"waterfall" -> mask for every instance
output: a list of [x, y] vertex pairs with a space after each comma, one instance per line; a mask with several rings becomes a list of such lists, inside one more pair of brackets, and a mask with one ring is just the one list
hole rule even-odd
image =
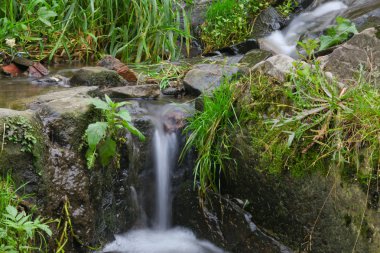
[[[178, 129], [178, 124], [175, 114], [175, 110], [178, 110], [178, 106], [167, 105], [150, 108], [151, 115], [151, 119], [154, 125], [154, 130], [152, 143], [152, 156], [145, 159], [153, 159], [154, 163], [155, 177], [155, 186], [154, 191], [155, 197], [155, 215], [153, 223], [153, 228], [137, 229], [121, 235], [115, 235], [115, 240], [105, 246], [101, 252], [137, 253], [223, 253], [225, 252], [207, 241], [197, 239], [191, 230], [184, 228], [170, 228], [171, 212], [171, 175], [177, 164], [179, 152]], [[132, 188], [133, 198], [138, 206], [137, 194], [133, 186]]]
[[318, 7], [312, 11], [303, 13], [294, 18], [287, 28], [282, 31], [274, 31], [272, 34], [265, 38], [261, 39], [260, 43], [260, 47], [274, 52], [278, 54], [285, 54], [295, 58], [297, 57], [296, 48], [299, 37], [307, 32], [312, 32], [321, 31], [333, 22], [338, 15], [342, 13], [347, 7], [345, 4], [339, 1], [332, 1], [323, 4]]
[[170, 225], [171, 210], [170, 181], [171, 183], [170, 177], [171, 171], [173, 166], [177, 160], [177, 153], [178, 145], [177, 136], [175, 132], [165, 132], [163, 128], [162, 123], [156, 127], [154, 134], [154, 141], [153, 139], [155, 161], [156, 183], [156, 216], [155, 218], [156, 228], [160, 230], [164, 230], [168, 229]]

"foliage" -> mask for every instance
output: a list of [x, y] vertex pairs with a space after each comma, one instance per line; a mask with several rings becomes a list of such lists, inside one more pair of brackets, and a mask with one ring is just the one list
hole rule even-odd
[[201, 195], [205, 195], [208, 189], [218, 191], [220, 184], [220, 175], [230, 172], [226, 170], [225, 162], [231, 160], [230, 155], [232, 148], [230, 141], [230, 134], [239, 123], [238, 118], [235, 112], [233, 104], [237, 97], [235, 93], [236, 86], [225, 80], [213, 93], [211, 96], [203, 95], [203, 111], [195, 114], [189, 121], [187, 126], [183, 132], [189, 135], [181, 155], [181, 159], [193, 146], [198, 155], [194, 169], [194, 184], [199, 180]]
[[275, 8], [282, 14], [282, 15], [286, 17], [290, 15], [298, 5], [299, 3], [295, 0], [286, 0], [280, 5]]
[[339, 44], [345, 41], [353, 34], [359, 33], [358, 32], [354, 23], [347, 19], [341, 17], [337, 17], [336, 20], [336, 25], [331, 27], [326, 30], [325, 35], [320, 36], [320, 46], [319, 50], [323, 50], [335, 45]]
[[[301, 42], [300, 40], [297, 44], [305, 50], [306, 56], [306, 60], [309, 59], [313, 59], [314, 57], [315, 51], [318, 47], [319, 46], [319, 42], [317, 40], [313, 39], [308, 39]], [[300, 53], [301, 57], [305, 58], [301, 55]]]
[[[51, 236], [52, 234], [51, 230], [44, 220], [39, 217], [33, 219], [32, 215], [24, 213], [26, 211], [20, 211], [15, 207], [18, 207], [19, 199], [14, 189], [13, 183], [9, 175], [5, 180], [1, 179], [0, 184], [0, 251], [6, 253], [14, 253], [18, 252], [23, 253], [33, 252], [36, 250], [41, 250], [45, 243], [44, 234]], [[39, 242], [39, 246], [35, 246], [38, 244]]]
[[4, 132], [4, 139], [14, 143], [21, 144], [21, 152], [32, 152], [33, 148], [37, 141], [33, 128], [28, 120], [25, 117], [19, 116], [17, 117], [7, 117], [4, 124], [5, 127]]
[[[0, 2], [0, 38], [16, 39], [16, 47], [9, 48], [4, 41], [0, 41], [0, 48], [9, 53], [10, 49], [29, 53], [31, 57], [41, 59], [49, 56], [49, 60], [65, 55], [69, 60], [88, 60], [100, 53], [110, 54], [120, 56], [123, 60], [139, 62], [143, 60], [158, 61], [162, 59], [174, 59], [178, 57], [180, 51], [176, 41], [184, 42], [189, 49], [190, 27], [188, 19], [183, 8], [175, 0], [115, 0], [111, 1], [105, 0], [59, 0], [55, 1], [41, 0], [14, 0]], [[181, 27], [181, 19], [183, 19], [183, 24]]]
[[[296, 174], [301, 174], [310, 169], [323, 169], [328, 172], [334, 171], [343, 173], [354, 168], [358, 178], [367, 177], [372, 177], [374, 168], [378, 168], [379, 160], [380, 136], [379, 91], [360, 75], [356, 85], [351, 87], [341, 86], [336, 82], [327, 78], [317, 64], [313, 67], [304, 64], [296, 66], [296, 71], [291, 75], [289, 84], [277, 88], [277, 96], [268, 101], [270, 97], [264, 98], [254, 97], [254, 104], [262, 109], [251, 109], [255, 113], [254, 122], [255, 129], [265, 128], [258, 134], [252, 131], [254, 144], [260, 150], [262, 164], [267, 165], [270, 172], [280, 172], [285, 168]], [[257, 84], [251, 84], [251, 89], [257, 94]], [[281, 96], [287, 99], [281, 101]]]
[[91, 101], [94, 106], [102, 111], [104, 121], [97, 122], [89, 125], [85, 133], [85, 138], [88, 145], [88, 149], [86, 153], [87, 164], [88, 168], [92, 168], [94, 166], [96, 157], [99, 154], [101, 164], [104, 166], [108, 164], [114, 156], [118, 157], [117, 142], [125, 142], [125, 138], [120, 135], [120, 130], [124, 129], [128, 130], [132, 134], [138, 136], [140, 140], [144, 140], [145, 138], [140, 131], [133, 126], [131, 122], [131, 117], [126, 108], [120, 108], [128, 103], [126, 102], [119, 102], [121, 103], [114, 102], [105, 94], [105, 101], [100, 100], [99, 98], [95, 98]]
[[201, 27], [202, 31], [201, 38], [205, 46], [204, 52], [207, 52], [243, 41], [248, 38], [252, 28], [252, 25], [249, 21], [250, 17], [257, 15], [260, 10], [268, 5], [268, 1], [246, 0], [221, 0], [219, 1], [214, 1], [207, 10], [205, 23]]

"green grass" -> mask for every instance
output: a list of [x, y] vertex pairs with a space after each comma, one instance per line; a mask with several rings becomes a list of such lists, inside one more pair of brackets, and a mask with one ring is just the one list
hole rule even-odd
[[230, 140], [230, 135], [239, 123], [239, 118], [234, 109], [234, 103], [236, 99], [236, 86], [226, 80], [209, 96], [203, 95], [203, 104], [204, 108], [202, 112], [196, 113], [189, 121], [184, 133], [188, 135], [187, 141], [182, 152], [181, 157], [183, 157], [190, 149], [194, 147], [197, 154], [197, 158], [194, 169], [194, 184], [199, 183], [199, 191], [202, 197], [206, 194], [207, 190], [211, 190], [218, 191], [220, 186], [220, 180], [222, 175], [227, 175], [232, 171], [228, 171], [224, 163], [231, 159], [230, 154], [232, 148]]
[[[99, 58], [101, 54], [111, 54], [120, 58], [125, 61], [159, 61], [163, 59], [174, 59], [179, 57], [180, 51], [179, 44], [184, 43], [189, 48], [190, 27], [187, 15], [181, 6], [174, 0], [60, 0], [53, 1], [44, 0], [14, 0], [0, 2], [0, 38], [16, 38], [16, 46], [12, 48], [6, 45], [5, 39], [0, 41], [0, 49], [10, 54], [18, 52], [25, 52], [33, 58], [42, 59], [47, 57], [52, 60], [61, 58], [71, 60], [90, 61]], [[183, 18], [183, 25], [180, 24]]]

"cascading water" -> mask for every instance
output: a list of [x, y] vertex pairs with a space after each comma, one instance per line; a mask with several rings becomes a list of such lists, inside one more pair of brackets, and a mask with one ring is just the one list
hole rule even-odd
[[155, 164], [156, 180], [156, 185], [157, 189], [156, 194], [156, 228], [160, 230], [165, 230], [169, 228], [170, 222], [171, 211], [170, 194], [170, 177], [171, 169], [176, 160], [177, 156], [178, 144], [177, 136], [175, 132], [165, 132], [162, 123], [156, 126], [153, 139], [154, 145]]
[[155, 126], [153, 138], [153, 151], [154, 155], [156, 183], [155, 187], [156, 201], [156, 210], [153, 228], [134, 230], [122, 235], [115, 235], [115, 241], [105, 246], [102, 252], [135, 253], [223, 253], [224, 251], [206, 241], [198, 240], [194, 234], [190, 230], [183, 228], [170, 228], [171, 206], [171, 191], [170, 187], [171, 183], [171, 171], [177, 165], [179, 144], [177, 133], [162, 121], [167, 118], [162, 114], [162, 111], [167, 112], [169, 107], [165, 106], [158, 111], [152, 120]]
[[312, 11], [303, 13], [293, 19], [289, 26], [282, 31], [275, 31], [270, 35], [260, 41], [261, 48], [269, 50], [274, 52], [278, 54], [285, 54], [295, 58], [297, 57], [296, 48], [299, 37], [309, 31], [310, 32], [320, 31], [327, 27], [328, 25], [332, 23], [336, 16], [338, 16], [343, 10], [347, 8], [345, 4], [339, 1], [332, 1], [323, 4], [318, 7]]
[[297, 52], [296, 47], [300, 36], [309, 33], [321, 32], [327, 27], [334, 22], [335, 18], [339, 15], [349, 18], [354, 18], [373, 9], [379, 8], [380, 4], [380, 1], [374, 1], [368, 0], [356, 5], [354, 0], [352, 7], [340, 1], [329, 1], [321, 4], [312, 11], [302, 13], [293, 19], [289, 25], [283, 31], [275, 31], [268, 36], [260, 40], [260, 46], [262, 49], [266, 49], [278, 54], [285, 54], [297, 59]]

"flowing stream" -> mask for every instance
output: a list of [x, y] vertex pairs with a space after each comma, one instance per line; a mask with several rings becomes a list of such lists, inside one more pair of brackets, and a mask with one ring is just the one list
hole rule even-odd
[[274, 52], [277, 54], [285, 54], [297, 59], [297, 43], [300, 37], [305, 34], [316, 33], [321, 32], [334, 22], [336, 17], [340, 15], [349, 18], [354, 18], [359, 15], [370, 11], [380, 7], [380, 0], [375, 0], [373, 1], [369, 0], [360, 4], [355, 4], [355, 2], [350, 6], [341, 1], [329, 1], [321, 4], [311, 11], [307, 11], [302, 13], [293, 19], [289, 25], [284, 29], [280, 31], [278, 30], [274, 32], [260, 41], [260, 45], [262, 49], [266, 49]]
[[[156, 187], [155, 192], [156, 196], [155, 215], [153, 228], [134, 230], [122, 235], [115, 235], [115, 241], [105, 246], [102, 252], [144, 253], [221, 253], [225, 252], [207, 241], [197, 239], [193, 232], [184, 228], [170, 228], [171, 208], [171, 172], [177, 164], [179, 149], [178, 133], [165, 128], [161, 111], [158, 111], [152, 120], [155, 126], [153, 141], [153, 153], [155, 164]], [[165, 105], [161, 110], [167, 109]]]

